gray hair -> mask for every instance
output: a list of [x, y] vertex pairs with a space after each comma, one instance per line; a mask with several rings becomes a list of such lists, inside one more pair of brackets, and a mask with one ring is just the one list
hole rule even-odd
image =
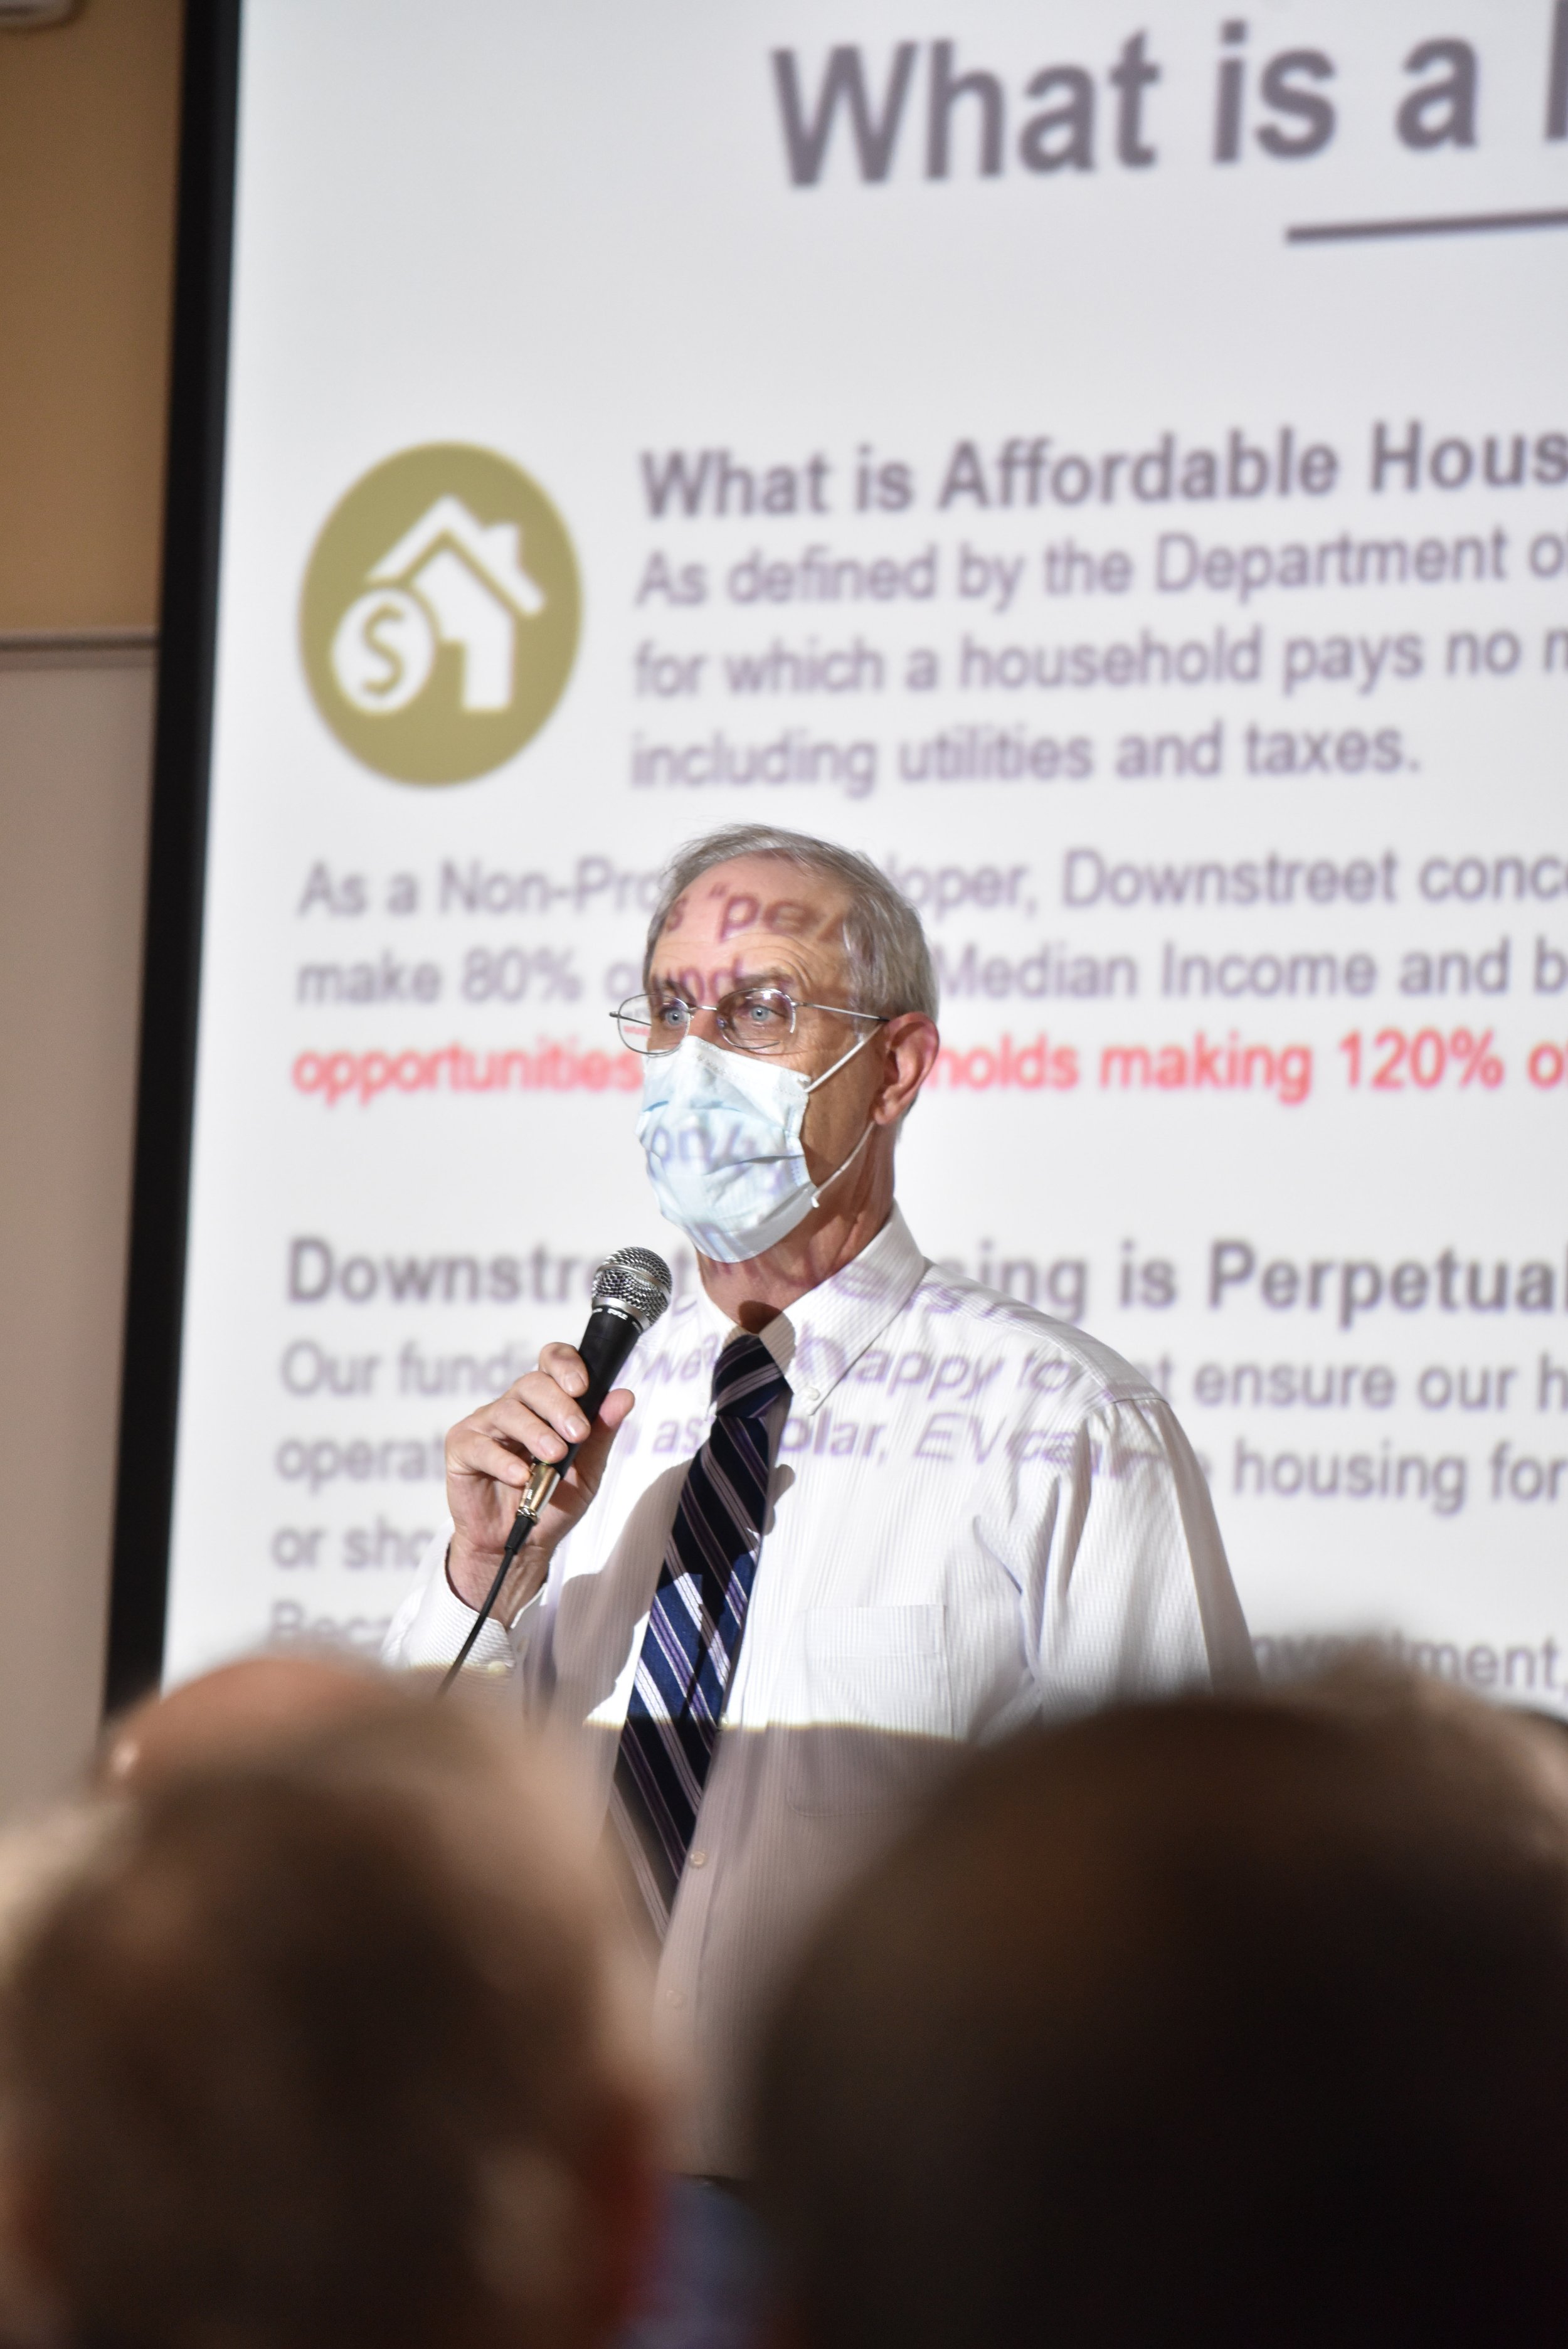
[[841, 926], [851, 999], [849, 1008], [887, 1015], [915, 1011], [935, 1019], [939, 988], [919, 913], [875, 864], [857, 851], [790, 830], [755, 823], [726, 826], [689, 843], [677, 851], [665, 868], [649, 926], [643, 968], [645, 986], [657, 941], [675, 905], [708, 869], [746, 856], [772, 859], [846, 888], [851, 899]]

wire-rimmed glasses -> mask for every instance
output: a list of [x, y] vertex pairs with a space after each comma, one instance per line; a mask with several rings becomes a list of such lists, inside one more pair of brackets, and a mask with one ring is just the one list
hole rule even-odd
[[625, 1047], [645, 1056], [675, 1050], [689, 1031], [695, 1014], [711, 1010], [723, 1042], [738, 1050], [758, 1055], [788, 1050], [796, 1039], [799, 1013], [813, 1010], [866, 1024], [885, 1024], [888, 1015], [872, 1015], [843, 1007], [799, 1002], [779, 986], [758, 986], [730, 990], [713, 1005], [691, 1003], [676, 994], [640, 994], [624, 999], [613, 1015]]

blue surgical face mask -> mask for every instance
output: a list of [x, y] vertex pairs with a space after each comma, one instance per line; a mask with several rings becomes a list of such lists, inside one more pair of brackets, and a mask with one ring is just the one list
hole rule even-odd
[[644, 1103], [637, 1131], [662, 1215], [683, 1230], [701, 1255], [724, 1264], [748, 1261], [779, 1243], [811, 1212], [828, 1187], [858, 1156], [872, 1129], [870, 1122], [851, 1154], [820, 1186], [812, 1184], [800, 1141], [807, 1100], [872, 1039], [862, 1036], [831, 1068], [814, 1080], [767, 1058], [723, 1050], [688, 1033], [675, 1050], [647, 1056], [644, 1063]]

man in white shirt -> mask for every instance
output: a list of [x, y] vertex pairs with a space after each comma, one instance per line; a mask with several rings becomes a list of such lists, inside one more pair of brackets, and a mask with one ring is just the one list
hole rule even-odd
[[645, 996], [622, 1009], [623, 1035], [646, 1057], [641, 1136], [660, 1208], [697, 1247], [703, 1288], [646, 1334], [591, 1430], [576, 1405], [587, 1374], [572, 1347], [547, 1346], [535, 1371], [452, 1430], [447, 1448], [450, 1523], [388, 1634], [387, 1661], [409, 1667], [447, 1662], [472, 1629], [532, 1464], [583, 1447], [520, 1555], [472, 1659], [514, 1674], [523, 1702], [566, 1736], [625, 1851], [658, 1946], [658, 2013], [692, 2091], [682, 2155], [695, 2172], [738, 2178], [750, 2166], [743, 2100], [758, 2023], [777, 1974], [827, 1899], [887, 1837], [968, 1744], [1112, 1696], [1250, 1672], [1250, 1649], [1202, 1475], [1170, 1408], [1144, 1377], [1099, 1342], [926, 1260], [893, 1204], [896, 1133], [938, 1054], [935, 978], [916, 914], [867, 859], [796, 833], [745, 825], [698, 841], [676, 857], [649, 932]]

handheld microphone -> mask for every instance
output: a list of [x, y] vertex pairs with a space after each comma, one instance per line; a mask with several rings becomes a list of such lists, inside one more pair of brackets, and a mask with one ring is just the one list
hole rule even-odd
[[[665, 1262], [652, 1251], [630, 1247], [615, 1252], [598, 1268], [592, 1289], [593, 1306], [578, 1350], [589, 1373], [589, 1385], [578, 1401], [584, 1417], [592, 1423], [638, 1340], [665, 1312], [671, 1298], [672, 1278]], [[581, 1447], [573, 1443], [559, 1462], [536, 1464], [519, 1506], [519, 1520], [528, 1517], [521, 1533], [513, 1523], [518, 1546], [542, 1513]]]
[[[589, 1374], [588, 1387], [576, 1401], [591, 1425], [639, 1339], [667, 1310], [674, 1284], [668, 1267], [657, 1254], [636, 1247], [617, 1250], [598, 1268], [593, 1286], [591, 1312], [578, 1349]], [[444, 1694], [458, 1676], [498, 1599], [509, 1568], [581, 1447], [573, 1443], [559, 1462], [536, 1462], [522, 1495], [493, 1582], [459, 1653], [441, 1682], [438, 1694]]]

